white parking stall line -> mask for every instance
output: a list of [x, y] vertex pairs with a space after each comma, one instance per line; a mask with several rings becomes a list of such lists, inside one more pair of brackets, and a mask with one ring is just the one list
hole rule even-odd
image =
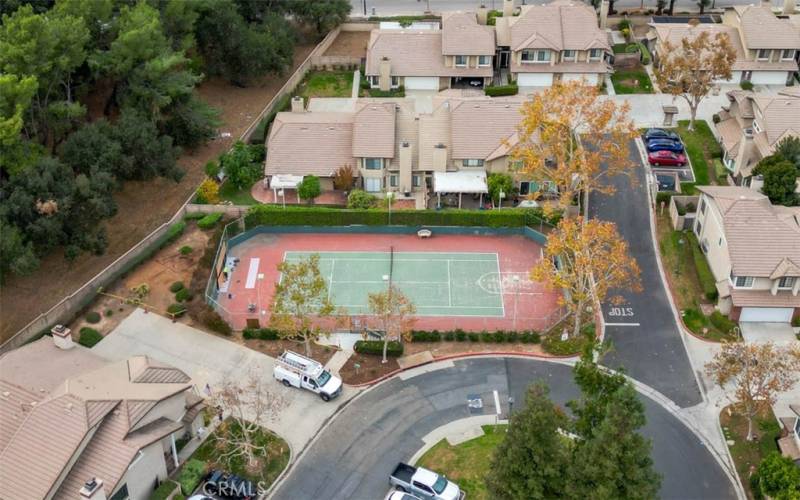
[[493, 393], [495, 406], [496, 410], [496, 414], [499, 415], [501, 414], [501, 410], [500, 406], [499, 395], [497, 390], [494, 390]]
[[640, 323], [605, 323], [606, 326], [640, 326]]

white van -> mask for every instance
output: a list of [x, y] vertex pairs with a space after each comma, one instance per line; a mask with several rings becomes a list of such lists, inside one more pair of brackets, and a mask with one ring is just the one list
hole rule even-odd
[[343, 384], [340, 378], [333, 375], [318, 362], [314, 360], [290, 351], [285, 351], [277, 360], [273, 373], [275, 379], [281, 382], [287, 387], [291, 386], [308, 390], [317, 394], [326, 402], [341, 394]]

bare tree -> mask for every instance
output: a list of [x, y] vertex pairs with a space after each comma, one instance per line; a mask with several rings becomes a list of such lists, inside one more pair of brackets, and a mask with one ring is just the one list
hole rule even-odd
[[[732, 401], [735, 409], [748, 419], [748, 440], [753, 440], [753, 418], [774, 404], [779, 393], [791, 389], [800, 379], [800, 348], [794, 346], [778, 347], [771, 343], [748, 343], [739, 342], [723, 344], [721, 351], [705, 366], [707, 374], [726, 392], [726, 396]], [[733, 391], [726, 391], [727, 387]]]
[[370, 312], [377, 317], [384, 332], [383, 354], [382, 363], [387, 363], [387, 351], [389, 341], [406, 339], [410, 332], [415, 320], [413, 316], [416, 312], [416, 308], [412, 301], [394, 285], [390, 285], [385, 291], [368, 294], [368, 300]]
[[698, 107], [710, 91], [715, 81], [728, 80], [732, 77], [732, 67], [736, 59], [736, 52], [727, 34], [718, 33], [712, 37], [709, 31], [697, 28], [697, 20], [691, 20], [692, 27], [677, 47], [667, 40], [663, 42], [658, 52], [658, 63], [655, 69], [656, 80], [662, 91], [682, 98], [688, 103], [691, 114], [689, 129], [693, 130]]
[[263, 426], [276, 419], [287, 405], [286, 399], [280, 394], [270, 391], [267, 385], [270, 378], [252, 371], [242, 380], [227, 380], [214, 389], [210, 398], [211, 404], [219, 409], [228, 417], [210, 438], [214, 440], [218, 460], [230, 464], [237, 459], [242, 459], [252, 471], [258, 469], [262, 458], [267, 456], [268, 441], [265, 437], [266, 430]]

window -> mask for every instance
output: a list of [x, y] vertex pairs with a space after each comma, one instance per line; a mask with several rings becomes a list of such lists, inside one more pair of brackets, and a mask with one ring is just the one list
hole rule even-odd
[[756, 133], [761, 133], [762, 131], [762, 130], [758, 124], [758, 122], [757, 121], [753, 121], [753, 128]]
[[420, 187], [421, 183], [421, 177], [418, 175], [413, 175], [412, 178], [412, 186], [415, 187]]
[[769, 60], [770, 54], [770, 50], [766, 49], [759, 49], [757, 52], [757, 60]]
[[368, 170], [378, 170], [382, 169], [382, 158], [364, 158], [364, 168]]
[[462, 160], [462, 166], [467, 167], [482, 167], [484, 164], [484, 160], [480, 159], [466, 159]]
[[526, 181], [522, 181], [524, 182], [520, 182], [519, 189], [519, 194], [521, 195], [525, 195], [529, 194], [530, 190], [530, 183]]
[[390, 187], [397, 187], [398, 185], [398, 176], [396, 175], [392, 175], [389, 177], [390, 183]]
[[129, 498], [129, 494], [127, 486], [127, 484], [123, 484], [122, 487], [119, 488], [116, 493], [109, 497], [109, 500], [124, 500]]
[[484, 55], [480, 55], [478, 61], [478, 65], [483, 67], [490, 66], [492, 61], [492, 56]]
[[382, 178], [364, 178], [364, 187], [367, 192], [380, 192], [382, 189]]
[[781, 53], [781, 59], [784, 60], [793, 60], [795, 55], [795, 50], [793, 49], [783, 49]]
[[379, 87], [379, 76], [368, 76], [369, 83], [371, 88], [375, 88]]
[[400, 84], [400, 81], [399, 76], [391, 76], [391, 88], [398, 88]]
[[576, 59], [576, 51], [574, 50], [564, 50], [562, 53], [562, 60], [565, 61], [575, 61]]
[[601, 59], [602, 55], [602, 50], [600, 49], [591, 49], [589, 53], [589, 59], [592, 60], [596, 61]]
[[546, 50], [538, 50], [524, 49], [521, 53], [521, 58], [522, 62], [532, 62], [541, 63], [550, 61], [550, 51]]
[[697, 219], [695, 226], [694, 231], [697, 236], [698, 236], [701, 234], [702, 230], [702, 223], [698, 220]]
[[468, 56], [458, 55], [456, 56], [455, 57], [455, 66], [458, 67], [465, 67], [467, 66]]
[[754, 277], [748, 276], [734, 276], [734, 286], [737, 288], [752, 288], [754, 280]]
[[791, 289], [794, 285], [795, 281], [795, 277], [790, 277], [786, 276], [780, 278], [778, 284], [778, 288], [781, 289]]
[[705, 215], [706, 205], [705, 201], [703, 198], [700, 203], [699, 210], [703, 215]]

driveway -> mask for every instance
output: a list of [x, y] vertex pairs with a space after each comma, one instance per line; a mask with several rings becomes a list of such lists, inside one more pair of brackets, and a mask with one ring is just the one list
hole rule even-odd
[[604, 318], [607, 324], [606, 337], [613, 342], [614, 351], [605, 357], [605, 364], [613, 368], [623, 367], [629, 375], [659, 391], [683, 408], [701, 403], [702, 398], [674, 316], [658, 269], [650, 229], [650, 218], [645, 174], [636, 146], [631, 143], [631, 156], [636, 162], [635, 179], [639, 182], [634, 186], [628, 177], [620, 176], [608, 180], [617, 190], [612, 196], [597, 194], [590, 200], [590, 217], [616, 222], [619, 231], [629, 244], [631, 254], [637, 261], [641, 269], [642, 293], [620, 293], [627, 302], [622, 306], [603, 305]]
[[[226, 380], [246, 380], [251, 373], [258, 373], [271, 380], [275, 359], [236, 343], [170, 320], [154, 313], [145, 313], [142, 309], [138, 309], [91, 350], [95, 353], [112, 360], [123, 360], [135, 355], [147, 355], [155, 360], [175, 366], [190, 375], [197, 389], [202, 392], [207, 383], [212, 390], [220, 383]], [[268, 386], [286, 398], [288, 405], [276, 421], [264, 424], [289, 442], [295, 454], [301, 450], [336, 409], [357, 393], [356, 389], [346, 387], [340, 397], [327, 403], [308, 391], [285, 387], [277, 382]]]
[[742, 336], [745, 342], [752, 343], [774, 342], [775, 344], [788, 345], [794, 344], [797, 340], [791, 324], [785, 323], [763, 322], [741, 322], [739, 325]]
[[[477, 415], [467, 408], [467, 398], [478, 394], [485, 406], [477, 414], [492, 415], [496, 413], [494, 391], [498, 392], [502, 413], [507, 411], [506, 403], [509, 394], [522, 403], [525, 389], [534, 381], [543, 381], [549, 385], [552, 398], [559, 406], [579, 395], [569, 366], [532, 359], [491, 357], [487, 358], [472, 358], [430, 366], [415, 377], [395, 377], [377, 386], [350, 402], [310, 446], [271, 498], [292, 500], [301, 498], [355, 500], [376, 500], [387, 493], [389, 474], [399, 461], [408, 461], [423, 444], [422, 438], [432, 431], [452, 421]], [[653, 457], [656, 469], [663, 475], [661, 497], [680, 499], [700, 498], [709, 499], [735, 498], [731, 483], [712, 455], [692, 432], [664, 408], [646, 397], [642, 397], [647, 419], [643, 434], [653, 441]]]

